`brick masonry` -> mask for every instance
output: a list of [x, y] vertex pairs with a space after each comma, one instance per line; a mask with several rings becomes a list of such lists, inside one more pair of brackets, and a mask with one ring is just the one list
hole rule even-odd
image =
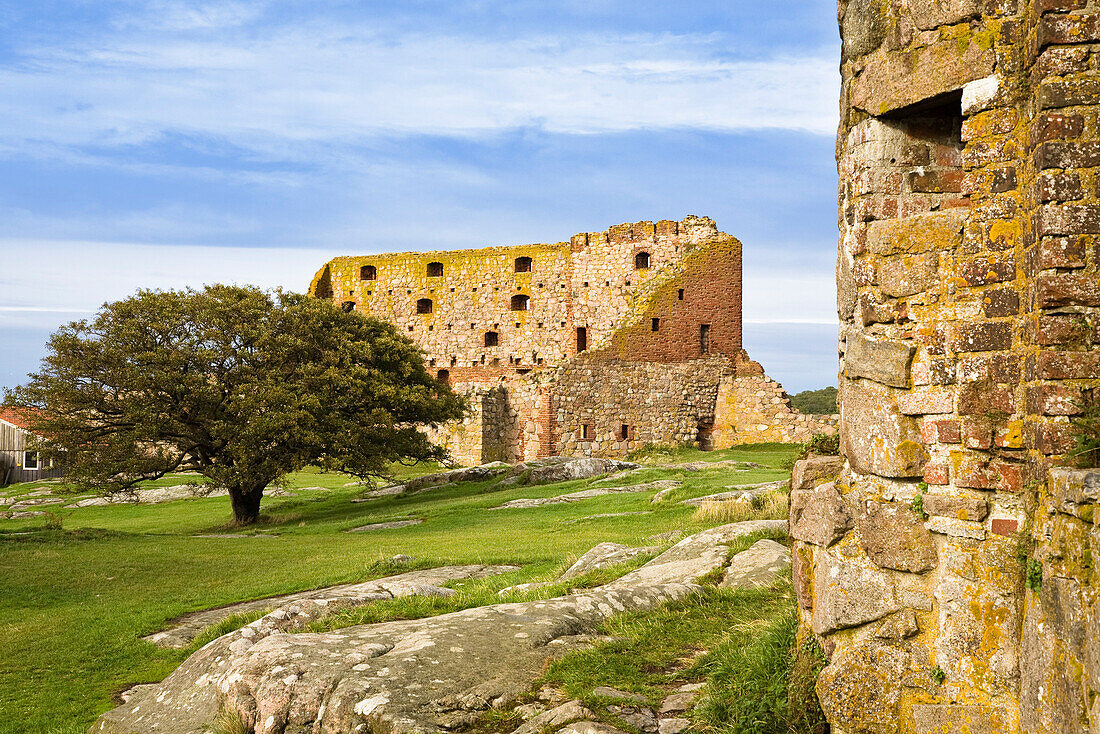
[[[791, 515], [804, 635], [816, 634], [831, 657], [817, 690], [834, 732], [1100, 732], [1100, 607], [1093, 561], [1100, 535], [1094, 524], [1094, 475], [1054, 468], [1073, 459], [1073, 419], [1100, 384], [1100, 351], [1095, 351], [1100, 318], [1100, 146], [1100, 5], [1093, 0], [841, 0], [838, 7], [843, 42], [840, 128], [838, 138], [840, 233], [837, 276], [841, 343], [841, 443], [847, 464], [837, 481], [815, 491], [831, 510]], [[1024, 586], [1027, 563], [1042, 575], [1041, 588]], [[1016, 557], [1031, 541], [1036, 547], [1022, 563]], [[904, 547], [881, 542], [890, 536], [906, 538]], [[912, 554], [932, 562], [916, 568]]]
[[741, 343], [741, 244], [706, 218], [689, 217], [681, 221], [640, 222], [575, 236], [568, 242], [441, 252], [388, 254], [336, 258], [321, 268], [310, 285], [311, 294], [391, 322], [425, 349], [430, 369], [473, 398], [470, 417], [435, 434], [460, 461], [521, 460], [551, 455], [622, 456], [646, 444], [702, 443], [709, 446], [769, 440], [802, 440], [831, 426], [828, 417], [803, 416], [792, 409], [784, 392], [743, 351]]

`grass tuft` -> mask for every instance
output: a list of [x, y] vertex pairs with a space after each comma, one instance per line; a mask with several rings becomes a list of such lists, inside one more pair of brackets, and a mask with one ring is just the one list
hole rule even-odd
[[213, 730], [214, 734], [253, 734], [253, 730], [244, 722], [239, 713], [223, 705], [219, 710], [215, 718], [213, 725]]
[[781, 491], [776, 491], [756, 498], [751, 502], [723, 500], [705, 502], [701, 504], [692, 516], [692, 520], [697, 522], [719, 524], [737, 522], [754, 519], [785, 519], [788, 514], [788, 493]]

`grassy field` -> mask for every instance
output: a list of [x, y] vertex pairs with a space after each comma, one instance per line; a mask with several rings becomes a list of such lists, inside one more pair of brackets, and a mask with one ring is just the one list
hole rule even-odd
[[[244, 600], [372, 578], [394, 572], [387, 560], [396, 554], [413, 555], [417, 566], [459, 563], [513, 563], [522, 569], [486, 583], [495, 587], [550, 578], [599, 541], [613, 541], [635, 545], [652, 544], [651, 536], [671, 530], [697, 531], [719, 522], [693, 516], [695, 510], [677, 501], [724, 490], [728, 486], [785, 478], [784, 465], [798, 447], [783, 445], [760, 445], [703, 454], [689, 449], [648, 453], [643, 460], [653, 467], [628, 478], [630, 484], [672, 477], [684, 481], [662, 504], [650, 505], [652, 492], [610, 495], [582, 502], [525, 509], [489, 510], [510, 499], [559, 495], [588, 485], [588, 480], [533, 487], [499, 487], [497, 481], [462, 484], [407, 497], [389, 497], [353, 504], [363, 491], [343, 475], [304, 472], [291, 476], [290, 488], [325, 487], [263, 502], [264, 522], [246, 531], [248, 537], [201, 537], [241, 533], [228, 527], [230, 509], [228, 497], [192, 499], [157, 505], [118, 505], [61, 510], [51, 519], [0, 520], [0, 678], [0, 732], [77, 732], [114, 704], [112, 695], [136, 683], [160, 680], [182, 661], [188, 651], [163, 650], [140, 640], [182, 613]], [[738, 471], [727, 466], [693, 473], [658, 466], [674, 462], [736, 459], [760, 463], [764, 467]], [[341, 532], [364, 524], [412, 517], [425, 519], [422, 525], [376, 532]], [[43, 484], [25, 484], [2, 490], [10, 495], [26, 493]], [[639, 515], [585, 519], [592, 514], [642, 511]], [[408, 473], [424, 473], [436, 467], [418, 467]], [[178, 484], [181, 478], [168, 478], [159, 484]]]

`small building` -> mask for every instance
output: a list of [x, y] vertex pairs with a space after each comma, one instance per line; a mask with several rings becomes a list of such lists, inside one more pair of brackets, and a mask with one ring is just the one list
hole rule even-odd
[[33, 448], [33, 433], [27, 428], [28, 424], [23, 414], [17, 411], [8, 409], [0, 409], [0, 486], [17, 483], [55, 478], [62, 476], [63, 472], [50, 461], [39, 457], [38, 451]]

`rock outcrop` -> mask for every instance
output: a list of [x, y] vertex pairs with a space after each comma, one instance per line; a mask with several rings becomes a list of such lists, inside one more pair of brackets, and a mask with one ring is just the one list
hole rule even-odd
[[730, 541], [752, 532], [783, 529], [783, 521], [752, 521], [719, 527], [687, 537], [644, 566], [603, 587], [556, 599], [486, 606], [430, 618], [350, 627], [325, 633], [288, 633], [256, 623], [216, 639], [194, 654], [160, 684], [136, 690], [126, 704], [103, 715], [91, 731], [116, 734], [201, 734], [223, 708], [235, 713], [258, 734], [373, 732], [437, 732], [467, 724], [492, 706], [502, 706], [522, 693], [541, 673], [548, 660], [591, 640], [591, 635], [604, 620], [622, 612], [643, 611], [696, 592], [696, 579], [725, 565]]

